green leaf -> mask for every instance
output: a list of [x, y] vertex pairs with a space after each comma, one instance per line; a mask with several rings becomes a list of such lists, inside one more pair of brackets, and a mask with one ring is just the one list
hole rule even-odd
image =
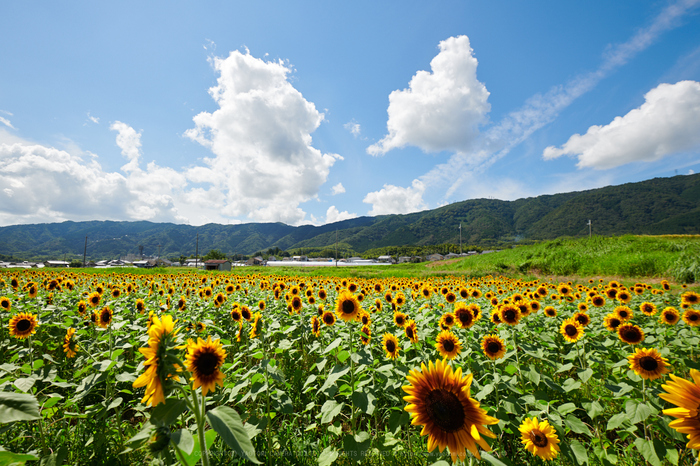
[[264, 430], [268, 423], [268, 418], [266, 417], [259, 419], [255, 417], [251, 417], [245, 422], [244, 427], [248, 436], [251, 440], [261, 432]]
[[598, 416], [604, 413], [604, 409], [598, 401], [594, 401], [590, 403], [583, 403], [583, 407], [585, 408], [587, 413], [591, 419], [595, 419]]
[[321, 409], [321, 424], [332, 422], [335, 417], [340, 413], [345, 405], [344, 403], [339, 403], [334, 400], [327, 400], [324, 404]]
[[343, 339], [342, 337], [339, 337], [326, 347], [326, 348], [323, 353], [326, 354], [336, 348], [342, 343]]
[[613, 415], [608, 421], [607, 425], [606, 430], [614, 430], [621, 426], [626, 420], [627, 422], [628, 417], [626, 413], [618, 413], [620, 414]]
[[112, 367], [115, 362], [116, 361], [114, 361], [110, 359], [106, 359], [99, 362], [97, 362], [93, 363], [93, 367], [99, 372], [103, 372], [107, 370]]
[[365, 458], [367, 449], [369, 448], [371, 441], [370, 435], [366, 432], [360, 432], [354, 435], [346, 434], [343, 438], [344, 453], [347, 458], [355, 462], [360, 462]]
[[192, 453], [194, 448], [194, 438], [191, 433], [188, 429], [180, 429], [172, 432], [170, 439], [173, 445], [184, 453], [188, 455]]
[[[201, 450], [198, 436], [193, 436], [194, 444], [193, 449], [191, 454], [183, 453], [183, 457], [185, 461], [187, 466], [196, 466], [200, 462], [201, 458]], [[209, 451], [216, 438], [216, 432], [213, 430], [209, 430], [205, 432], [205, 440], [207, 447]]]
[[574, 432], [580, 434], [587, 434], [590, 438], [591, 434], [590, 431], [586, 425], [579, 419], [572, 415], [568, 415], [564, 420], [565, 424]]
[[319, 466], [330, 466], [338, 457], [338, 451], [331, 446], [329, 446], [323, 450], [319, 456], [318, 461]]
[[586, 383], [590, 378], [593, 374], [593, 370], [591, 368], [587, 368], [586, 370], [579, 372], [578, 373], [579, 379], [584, 383]]
[[481, 452], [482, 459], [484, 460], [490, 464], [496, 466], [510, 466], [513, 464], [512, 463], [504, 458], [503, 459], [499, 459], [486, 452]]
[[643, 421], [649, 417], [651, 413], [651, 408], [647, 404], [643, 403], [638, 403], [630, 399], [626, 404], [626, 413], [632, 424], [636, 424]]
[[573, 368], [573, 364], [572, 363], [568, 363], [568, 364], [563, 365], [555, 372], [558, 373], [565, 372], [570, 370]]
[[532, 382], [534, 386], [538, 386], [540, 382], [540, 374], [533, 368], [535, 367], [531, 367], [529, 371], [525, 374], [530, 381]]
[[580, 466], [585, 463], [588, 464], [589, 462], [588, 455], [585, 447], [577, 440], [573, 439], [570, 443], [570, 447], [575, 456], [577, 461]]
[[27, 461], [34, 461], [39, 460], [39, 457], [31, 454], [25, 454], [15, 453], [8, 451], [0, 451], [0, 466], [20, 465], [25, 463]]
[[557, 409], [557, 411], [563, 416], [568, 414], [576, 410], [577, 408], [575, 404], [573, 403], [567, 403], [560, 405]]
[[483, 386], [481, 390], [474, 397], [477, 401], [481, 401], [492, 392], [494, 391], [494, 385], [492, 384], [488, 384], [484, 386]]
[[360, 391], [356, 391], [352, 396], [352, 398], [354, 405], [360, 408], [364, 412], [369, 415], [372, 415], [375, 409], [375, 405], [376, 397], [371, 393], [367, 393]]
[[330, 388], [335, 385], [338, 379], [346, 374], [350, 371], [350, 366], [345, 366], [337, 365], [332, 369], [327, 378], [324, 384], [318, 392], [324, 392]]
[[18, 421], [25, 421], [39, 419], [41, 418], [39, 411], [39, 404], [37, 400], [33, 395], [20, 393], [0, 392], [0, 424]]
[[156, 405], [151, 414], [151, 422], [157, 425], [169, 426], [173, 424], [185, 410], [187, 406], [185, 401], [177, 398], [167, 398], [165, 402]]
[[651, 466], [662, 466], [662, 463], [658, 456], [656, 451], [654, 447], [654, 443], [650, 440], [647, 440], [643, 438], [638, 438], [634, 441], [634, 445], [644, 458], [647, 461], [653, 465]]
[[13, 385], [21, 391], [25, 393], [28, 393], [36, 382], [36, 379], [32, 377], [28, 377], [24, 378], [20, 378], [16, 379]]
[[448, 462], [443, 460], [440, 460], [436, 462], [431, 464], [430, 466], [450, 466], [450, 462], [449, 464]]
[[574, 390], [579, 389], [582, 385], [580, 381], [576, 381], [572, 378], [567, 378], [562, 385], [562, 387], [567, 393]]
[[255, 450], [248, 436], [238, 413], [233, 409], [227, 406], [219, 406], [207, 412], [207, 417], [211, 426], [222, 438], [225, 443], [237, 453], [241, 456], [256, 464], [262, 464], [256, 459]]
[[68, 450], [67, 446], [63, 446], [53, 453], [49, 455], [42, 458], [39, 466], [59, 466], [63, 464], [68, 455]]

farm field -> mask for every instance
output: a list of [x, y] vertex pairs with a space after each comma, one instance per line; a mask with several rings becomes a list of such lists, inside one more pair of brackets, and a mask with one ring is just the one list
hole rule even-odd
[[[43, 271], [0, 271], [0, 447], [0, 464], [254, 464], [408, 464], [443, 465], [453, 463], [507, 465], [542, 464], [573, 465], [695, 465], [700, 433], [696, 407], [687, 404], [700, 395], [698, 358], [700, 299], [696, 288], [657, 279], [640, 280], [518, 278], [492, 274], [473, 277], [458, 274], [359, 277], [344, 269], [341, 276], [288, 273], [205, 273], [193, 271], [166, 273]], [[677, 416], [686, 428], [683, 435], [669, 425]]]

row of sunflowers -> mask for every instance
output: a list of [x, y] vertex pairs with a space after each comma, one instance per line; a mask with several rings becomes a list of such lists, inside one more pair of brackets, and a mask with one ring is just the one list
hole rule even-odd
[[700, 375], [697, 358], [700, 294], [662, 281], [656, 285], [590, 279], [587, 283], [526, 281], [504, 277], [457, 277], [357, 279], [274, 275], [188, 272], [158, 275], [126, 273], [99, 274], [62, 271], [0, 271], [0, 424], [0, 465], [40, 460], [54, 464], [126, 464], [141, 460], [156, 464], [441, 464], [480, 461], [496, 465], [537, 464], [545, 460], [557, 464], [695, 464], [700, 443]]

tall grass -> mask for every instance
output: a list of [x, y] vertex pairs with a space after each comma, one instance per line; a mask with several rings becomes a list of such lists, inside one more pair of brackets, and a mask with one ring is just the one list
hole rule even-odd
[[700, 236], [636, 236], [629, 235], [617, 237], [597, 237], [578, 239], [558, 239], [534, 245], [518, 247], [489, 254], [469, 257], [460, 261], [443, 265], [440, 270], [447, 272], [457, 272], [477, 276], [488, 274], [520, 274], [537, 273], [546, 275], [569, 276], [610, 276], [656, 278], [668, 278], [678, 282], [689, 283], [697, 281], [700, 274]]

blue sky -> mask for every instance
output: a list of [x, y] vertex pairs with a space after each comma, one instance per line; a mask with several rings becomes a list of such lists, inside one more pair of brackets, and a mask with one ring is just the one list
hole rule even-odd
[[700, 0], [641, 2], [482, 2], [462, 1], [309, 2], [4, 2], [0, 3], [0, 225], [90, 220], [144, 220], [192, 224], [270, 222], [324, 224], [356, 216], [414, 212], [472, 198], [515, 199], [700, 172]]

